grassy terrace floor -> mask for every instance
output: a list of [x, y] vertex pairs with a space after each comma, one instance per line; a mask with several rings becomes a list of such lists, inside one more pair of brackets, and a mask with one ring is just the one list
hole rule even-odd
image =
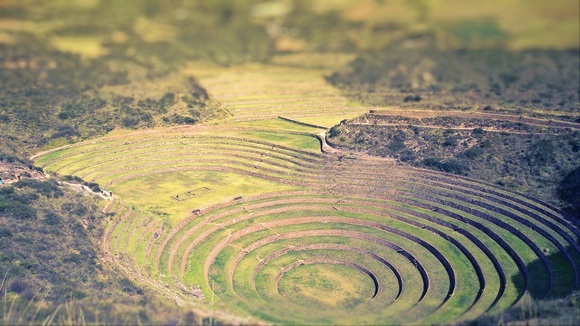
[[[322, 153], [319, 137], [325, 129], [284, 121], [277, 116], [326, 127], [360, 114], [364, 108], [352, 107], [322, 80], [323, 71], [254, 65], [230, 68], [192, 66], [201, 82], [231, 115], [227, 119], [200, 125], [131, 132], [118, 130], [108, 136], [55, 149], [34, 157], [35, 163], [49, 172], [74, 175], [96, 182], [114, 194], [115, 203], [105, 209], [113, 213], [102, 244], [111, 257], [138, 282], [147, 284], [178, 302], [204, 310], [242, 317], [251, 322], [258, 320], [277, 323], [417, 323], [447, 323], [472, 319], [488, 311], [501, 311], [525, 297], [561, 297], [580, 285], [580, 231], [562, 212], [535, 199], [471, 179], [397, 165], [391, 160], [340, 151]], [[194, 289], [199, 286], [203, 297]]]

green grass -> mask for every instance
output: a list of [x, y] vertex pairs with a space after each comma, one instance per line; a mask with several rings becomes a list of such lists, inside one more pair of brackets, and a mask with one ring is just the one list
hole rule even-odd
[[[257, 261], [255, 255], [248, 255], [241, 263], [240, 268], [236, 269], [236, 280], [241, 280], [244, 278], [240, 275], [246, 274], [245, 270], [251, 270], [251, 268], [244, 268], [244, 262], [248, 262], [252, 265]], [[309, 239], [307, 238], [301, 238], [296, 241], [283, 243], [279, 244], [277, 243], [267, 246], [270, 247], [275, 244], [275, 248], [283, 248], [288, 245], [297, 244], [312, 242], [316, 243], [320, 241], [320, 239], [314, 238]], [[255, 254], [260, 257], [266, 256], [262, 253], [260, 251], [270, 252], [276, 250], [273, 248], [259, 248], [261, 249]], [[293, 230], [302, 229], [309, 226], [303, 225], [302, 227], [297, 225], [290, 228], [289, 229]], [[342, 259], [349, 259], [350, 254], [344, 253], [339, 257]], [[316, 318], [312, 311], [310, 311], [308, 316], [304, 316], [303, 318]], [[410, 275], [413, 275], [414, 273], [410, 273], [406, 272], [408, 273], [404, 273], [406, 279], [409, 280]], [[329, 238], [327, 241], [336, 242], [335, 238]], [[257, 284], [259, 289], [261, 283], [260, 279], [258, 279]], [[290, 256], [285, 255], [286, 259], [292, 260]], [[406, 294], [412, 293], [408, 287]], [[239, 281], [235, 284], [241, 285], [243, 281]], [[361, 260], [359, 256], [359, 259], [354, 261], [362, 262], [364, 259]], [[412, 265], [408, 267], [411, 272], [413, 268]], [[249, 297], [247, 301], [251, 302], [253, 300]], [[238, 287], [237, 287], [240, 292], [245, 293]], [[246, 293], [250, 293], [253, 291], [244, 291]], [[370, 266], [370, 264], [365, 263], [365, 266]], [[280, 263], [276, 265], [281, 265], [281, 261]], [[377, 270], [382, 271], [381, 268]], [[355, 240], [355, 242], [361, 242]], [[386, 249], [382, 249], [383, 252]], [[410, 306], [413, 303], [409, 303]], [[398, 303], [403, 302], [402, 300]], [[381, 303], [380, 305], [384, 307]], [[408, 283], [412, 284], [411, 282]], [[253, 308], [256, 309], [257, 307]], [[309, 227], [312, 228], [312, 226]], [[368, 244], [365, 245], [368, 246]]]
[[[336, 122], [353, 117], [364, 112], [365, 108], [349, 108], [349, 103], [337, 90], [330, 87], [323, 78], [325, 71], [315, 69], [256, 64], [249, 64], [224, 68], [213, 66], [192, 64], [191, 69], [196, 72], [196, 76], [200, 76], [200, 81], [212, 95], [220, 99], [221, 104], [233, 115], [228, 120], [235, 121], [247, 119], [253, 120], [268, 121], [278, 116], [282, 116], [294, 119], [313, 119], [313, 121], [322, 121], [324, 126], [331, 127]], [[261, 128], [261, 121], [255, 126]], [[269, 121], [265, 125], [272, 125]]]
[[317, 133], [320, 129], [305, 126], [294, 123], [275, 118], [277, 119], [260, 120], [254, 121], [238, 122], [234, 124], [236, 127], [240, 127], [262, 129], [270, 129], [274, 130], [278, 132], [283, 131], [291, 131], [302, 132]]
[[[193, 253], [195, 254], [193, 255], [198, 257], [199, 258], [192, 258], [193, 261], [197, 261], [198, 262], [197, 266], [199, 266], [199, 260], [203, 259], [202, 256], [197, 256], [198, 254]], [[267, 221], [267, 218], [265, 221], [264, 218], [260, 217], [261, 218], [256, 218], [256, 223]], [[291, 215], [300, 216], [301, 212], [296, 212], [298, 213], [288, 213]], [[327, 227], [334, 228], [331, 226], [325, 225], [321, 225], [320, 228], [329, 228]], [[212, 242], [207, 244], [207, 246], [212, 247], [216, 244]], [[265, 231], [259, 231], [263, 233], [265, 232], [268, 234], [272, 234], [269, 230]], [[199, 249], [201, 250], [195, 251], [199, 253], [200, 251], [203, 252], [203, 249]], [[293, 228], [289, 227], [287, 228], [291, 229]], [[277, 217], [280, 218], [280, 216]], [[196, 268], [197, 269], [200, 267]]]
[[[174, 225], [191, 211], [205, 207], [212, 203], [231, 200], [240, 196], [246, 196], [261, 193], [265, 189], [272, 191], [292, 190], [299, 188], [230, 173], [223, 173], [212, 171], [185, 171], [179, 172], [147, 175], [139, 178], [120, 182], [111, 187], [112, 192], [128, 202], [149, 211], [162, 213], [170, 216], [169, 221]], [[175, 200], [170, 196], [200, 187], [208, 187], [210, 191], [182, 201]]]

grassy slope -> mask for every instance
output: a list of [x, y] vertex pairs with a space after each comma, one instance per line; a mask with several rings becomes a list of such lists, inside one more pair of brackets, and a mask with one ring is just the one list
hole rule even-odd
[[[231, 173], [205, 172], [177, 172], [152, 175], [118, 183], [109, 188], [126, 202], [167, 218], [172, 225], [177, 224], [194, 209], [198, 209], [212, 204], [231, 200], [239, 196], [246, 196], [261, 193], [265, 190], [270, 191], [290, 190], [295, 187], [286, 186], [271, 182]], [[170, 196], [203, 187], [211, 188], [209, 192], [181, 201], [175, 200]]]
[[171, 308], [162, 300], [155, 299], [149, 291], [136, 284], [113, 266], [100, 259], [103, 254], [99, 249], [103, 228], [102, 221], [108, 218], [102, 210], [106, 203], [59, 185], [54, 181], [39, 181], [27, 179], [9, 186], [0, 186], [0, 245], [1, 249], [0, 270], [2, 277], [0, 290], [4, 299], [0, 317], [3, 324], [34, 324], [42, 322], [61, 324], [77, 324], [94, 323], [117, 324], [154, 323], [171, 320], [175, 322], [200, 321], [199, 317], [178, 309]]

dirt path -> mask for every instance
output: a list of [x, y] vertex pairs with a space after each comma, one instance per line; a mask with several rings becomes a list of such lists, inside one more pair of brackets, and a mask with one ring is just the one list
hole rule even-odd
[[578, 123], [563, 121], [559, 121], [537, 118], [514, 115], [494, 113], [490, 113], [467, 111], [447, 111], [425, 110], [413, 110], [391, 109], [386, 110], [370, 110], [369, 114], [388, 116], [401, 116], [417, 118], [433, 118], [445, 116], [451, 117], [472, 118], [490, 119], [524, 123], [534, 125], [548, 127], [554, 127], [569, 128], [577, 130], [580, 130], [580, 124]]
[[[412, 127], [432, 129], [447, 129], [463, 131], [472, 131], [475, 129], [472, 127], [454, 127], [431, 125], [403, 124], [404, 123], [374, 123], [370, 122], [366, 123], [358, 122], [353, 123], [349, 123], [349, 125], [358, 126], [374, 126], [399, 127]], [[523, 132], [519, 131], [503, 130], [492, 128], [482, 127], [481, 129], [487, 132], [505, 133], [514, 134], [520, 134], [527, 135], [531, 134], [540, 135], [557, 135], [560, 133], [534, 132]]]
[[84, 185], [72, 183], [61, 181], [59, 181], [58, 184], [63, 185], [65, 185], [79, 192], [82, 192], [87, 193], [91, 195], [99, 197], [105, 200], [113, 200], [113, 196], [104, 195], [103, 193], [99, 192], [95, 192], [91, 189], [88, 187]]

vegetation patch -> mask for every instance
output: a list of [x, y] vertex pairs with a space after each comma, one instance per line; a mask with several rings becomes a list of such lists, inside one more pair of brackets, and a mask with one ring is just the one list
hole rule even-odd
[[[441, 49], [434, 33], [411, 39], [406, 39], [394, 44], [382, 51], [358, 56], [345, 68], [327, 77], [329, 82], [343, 90], [344, 94], [353, 100], [369, 105], [382, 106], [397, 106], [409, 108], [468, 109], [481, 106], [497, 111], [494, 106], [506, 110], [533, 113], [535, 108], [539, 111], [563, 111], [574, 112], [579, 105], [578, 88], [578, 72], [579, 60], [576, 50], [553, 52], [555, 51], [529, 50], [517, 52], [495, 49], [471, 49], [467, 47], [459, 49]], [[465, 31], [474, 31], [474, 28], [461, 29]], [[471, 34], [462, 36], [472, 38]], [[480, 28], [486, 25], [472, 27]]]
[[580, 159], [578, 148], [579, 130], [497, 120], [488, 120], [484, 122], [477, 118], [473, 119], [441, 115], [435, 118], [423, 118], [419, 112], [417, 118], [396, 115], [380, 116], [369, 114], [331, 128], [327, 138], [330, 143], [337, 146], [366, 152], [372, 155], [394, 158], [407, 164], [461, 175], [465, 175], [519, 191], [550, 202], [561, 207], [566, 205], [558, 200], [557, 191], [566, 176], [577, 168], [576, 164]]
[[36, 323], [40, 321], [62, 324], [71, 323], [80, 325], [90, 319], [110, 324], [166, 321], [168, 316], [162, 315], [172, 310], [172, 319], [177, 322], [202, 321], [201, 317], [169, 306], [162, 300], [152, 299], [148, 290], [126, 278], [121, 271], [101, 259], [100, 243], [104, 230], [102, 222], [108, 218], [106, 213], [102, 211], [104, 203], [92, 197], [82, 195], [52, 181], [23, 180], [8, 186], [0, 186], [0, 270], [2, 277], [0, 288], [3, 298], [3, 307], [0, 311], [0, 320], [6, 324]]

